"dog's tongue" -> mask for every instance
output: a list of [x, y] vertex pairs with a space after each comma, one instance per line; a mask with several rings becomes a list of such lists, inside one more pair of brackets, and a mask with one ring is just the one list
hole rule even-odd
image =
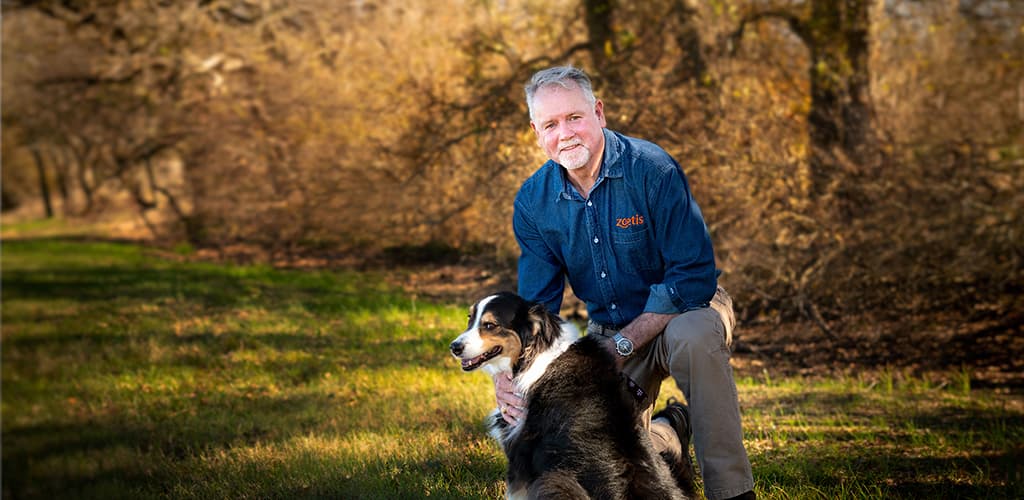
[[461, 360], [461, 365], [464, 370], [468, 370], [475, 369], [479, 365], [501, 352], [501, 346], [496, 346], [489, 351], [479, 356], [467, 360], [465, 359]]

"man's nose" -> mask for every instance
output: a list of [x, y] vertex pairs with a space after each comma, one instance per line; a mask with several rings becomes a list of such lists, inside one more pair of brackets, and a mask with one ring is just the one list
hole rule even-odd
[[575, 130], [568, 122], [564, 122], [558, 125], [558, 132], [560, 141], [565, 141], [572, 138], [576, 136]]

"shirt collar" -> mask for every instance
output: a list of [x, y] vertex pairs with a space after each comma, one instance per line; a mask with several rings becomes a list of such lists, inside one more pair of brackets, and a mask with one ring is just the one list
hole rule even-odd
[[[601, 170], [597, 180], [598, 185], [605, 178], [621, 178], [623, 175], [623, 168], [619, 159], [622, 153], [624, 146], [618, 134], [606, 128], [602, 130], [605, 141], [604, 151]], [[557, 170], [559, 175], [555, 176], [555, 182], [560, 183], [560, 185], [555, 186], [555, 192], [559, 193], [556, 201], [563, 199], [573, 199], [573, 189], [571, 184], [566, 177], [566, 170], [556, 163], [552, 162]]]
[[605, 148], [602, 169], [602, 174], [598, 177], [619, 178], [623, 177], [623, 168], [622, 164], [619, 160], [624, 150], [624, 145], [620, 135], [607, 129], [604, 129], [605, 143]]

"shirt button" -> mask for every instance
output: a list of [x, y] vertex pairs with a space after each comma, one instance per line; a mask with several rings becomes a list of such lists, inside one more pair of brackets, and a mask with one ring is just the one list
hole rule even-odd
[[599, 243], [599, 239], [600, 238], [596, 237], [593, 240], [593, 241], [595, 244]]
[[592, 206], [592, 201], [589, 201], [588, 199], [587, 205], [588, 207]]
[[617, 309], [617, 305], [613, 303], [614, 304], [611, 304], [610, 308], [611, 310], [615, 310]]
[[601, 278], [606, 278], [607, 275], [606, 272], [601, 272], [600, 275]]

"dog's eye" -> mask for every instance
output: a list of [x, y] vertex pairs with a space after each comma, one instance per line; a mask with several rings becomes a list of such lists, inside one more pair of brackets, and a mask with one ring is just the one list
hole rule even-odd
[[497, 326], [495, 323], [491, 322], [484, 322], [483, 324], [482, 322], [482, 327], [486, 330], [492, 330], [496, 328]]

